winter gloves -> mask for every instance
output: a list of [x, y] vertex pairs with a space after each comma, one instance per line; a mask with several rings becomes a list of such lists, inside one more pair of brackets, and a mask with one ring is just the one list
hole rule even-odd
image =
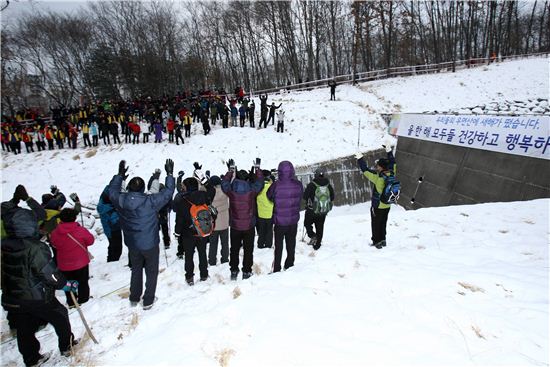
[[77, 292], [78, 290], [79, 282], [75, 280], [68, 280], [63, 288], [63, 291], [68, 292]]
[[261, 160], [260, 158], [256, 158], [254, 162], [254, 168], [258, 169], [260, 168]]
[[13, 199], [14, 199], [18, 202], [21, 200], [25, 201], [28, 200], [29, 196], [24, 186], [22, 185], [18, 185], [15, 190], [13, 197]]
[[183, 170], [182, 170], [178, 172], [178, 178], [179, 178], [183, 177], [185, 173], [184, 172]]
[[355, 155], [355, 158], [358, 159], [358, 160], [363, 158], [363, 154], [362, 153], [358, 151]]
[[51, 184], [50, 189], [51, 194], [55, 196], [56, 195], [59, 193], [59, 190], [56, 185], [52, 185]]
[[390, 145], [382, 145], [382, 146], [385, 150], [387, 153], [391, 152], [393, 147]]
[[121, 160], [119, 164], [118, 175], [122, 176], [124, 180], [126, 180], [128, 176], [127, 172], [128, 168], [129, 167], [125, 167], [126, 165], [126, 164], [125, 160]]
[[77, 203], [80, 202], [78, 195], [75, 193], [71, 193], [69, 196], [73, 202]]
[[155, 168], [155, 171], [152, 176], [154, 178], [152, 179], [156, 179], [158, 180], [160, 178], [161, 170], [157, 168], [156, 170]]
[[174, 166], [174, 162], [170, 159], [167, 159], [165, 165], [165, 170], [167, 175], [172, 175], [173, 173]]
[[228, 170], [233, 171], [235, 171], [236, 170], [235, 165], [235, 163], [233, 159], [229, 159], [227, 163]]

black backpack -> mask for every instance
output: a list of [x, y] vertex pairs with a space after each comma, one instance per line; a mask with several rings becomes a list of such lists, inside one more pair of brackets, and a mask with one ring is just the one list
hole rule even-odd
[[396, 204], [399, 198], [401, 187], [400, 182], [396, 178], [393, 172], [394, 171], [390, 171], [390, 175], [381, 174], [384, 180], [384, 187], [380, 196], [380, 201], [385, 204]]

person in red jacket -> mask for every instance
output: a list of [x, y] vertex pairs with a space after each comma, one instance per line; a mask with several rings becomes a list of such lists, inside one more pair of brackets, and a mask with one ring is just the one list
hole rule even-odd
[[174, 120], [170, 118], [167, 122], [166, 127], [168, 134], [169, 142], [174, 142], [174, 134], [175, 124]]
[[[91, 256], [86, 248], [94, 243], [94, 237], [88, 230], [76, 222], [77, 213], [74, 209], [68, 208], [64, 208], [60, 213], [59, 217], [61, 221], [56, 228], [51, 234], [51, 242], [53, 247], [57, 249], [57, 263], [59, 269], [67, 279], [73, 279], [78, 281], [77, 302], [82, 304], [88, 301], [90, 292], [88, 281], [89, 277], [89, 264]], [[70, 293], [66, 291], [67, 303], [70, 308], [75, 306], [72, 300]]]

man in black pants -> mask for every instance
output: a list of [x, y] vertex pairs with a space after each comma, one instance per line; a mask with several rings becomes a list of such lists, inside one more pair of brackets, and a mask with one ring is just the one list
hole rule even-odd
[[[275, 115], [275, 111], [279, 108], [281, 107], [282, 103], [277, 106], [276, 107], [274, 101], [269, 108], [269, 114], [268, 118], [265, 123], [265, 127], [266, 129], [268, 124], [271, 120], [273, 126], [274, 123]], [[261, 124], [260, 125], [261, 127]]]
[[[309, 244], [317, 251], [320, 247], [322, 242], [324, 227], [326, 216], [332, 207], [332, 203], [334, 200], [334, 191], [332, 186], [324, 174], [323, 170], [317, 169], [315, 172], [313, 181], [309, 183], [305, 190], [303, 198], [306, 202], [306, 209], [304, 221], [304, 225], [310, 240]], [[313, 231], [313, 225], [315, 225], [315, 231]]]
[[[165, 188], [158, 193], [150, 195], [145, 194], [145, 183], [141, 177], [135, 177], [130, 180], [127, 187], [128, 192], [124, 193], [121, 192], [122, 181], [127, 178], [126, 173], [128, 169], [124, 160], [120, 162], [118, 174], [114, 176], [109, 185], [109, 197], [120, 216], [120, 223], [123, 231], [125, 243], [128, 247], [131, 265], [130, 295], [129, 300], [131, 306], [137, 306], [143, 294], [143, 309], [148, 310], [152, 308], [154, 303], [159, 269], [159, 245], [160, 241], [159, 232], [158, 212], [172, 197], [175, 187], [175, 181], [173, 175], [173, 163], [172, 159], [167, 159], [165, 166], [166, 173]], [[143, 270], [146, 276], [145, 284], [145, 292], [143, 293]]]
[[[26, 366], [38, 365], [49, 359], [49, 353], [40, 354], [40, 342], [36, 339], [35, 334], [41, 326], [48, 323], [52, 324], [58, 337], [58, 346], [61, 354], [67, 356], [71, 354], [71, 346], [78, 344], [72, 333], [67, 310], [55, 297], [55, 289], [63, 289], [70, 292], [75, 289], [72, 281], [67, 282], [52, 260], [50, 251], [47, 245], [39, 240], [38, 221], [46, 219], [46, 212], [34, 199], [30, 198], [23, 186], [19, 185], [16, 189], [13, 198], [1, 205], [1, 214], [5, 235], [1, 242], [2, 290], [2, 305], [8, 313], [8, 319], [11, 328], [17, 328], [17, 339], [18, 347]], [[18, 206], [19, 201], [25, 201], [32, 210], [24, 209]]]
[[390, 208], [390, 204], [383, 203], [380, 199], [380, 195], [384, 189], [385, 183], [384, 176], [389, 176], [395, 173], [396, 167], [395, 159], [392, 153], [392, 147], [388, 145], [384, 146], [387, 153], [387, 158], [381, 158], [376, 161], [373, 168], [368, 167], [367, 163], [363, 159], [362, 153], [358, 152], [355, 156], [357, 158], [359, 167], [365, 176], [374, 184], [374, 188], [371, 203], [371, 215], [372, 245], [379, 249], [386, 247], [386, 228], [387, 220]]
[[330, 100], [336, 100], [335, 97], [335, 89], [337, 84], [336, 83], [334, 79], [330, 81], [329, 82], [328, 84], [330, 88]]

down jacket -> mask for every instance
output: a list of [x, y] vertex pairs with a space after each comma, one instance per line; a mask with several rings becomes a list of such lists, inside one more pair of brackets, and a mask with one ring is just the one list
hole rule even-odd
[[124, 241], [127, 246], [134, 249], [145, 250], [152, 249], [160, 243], [159, 231], [158, 212], [161, 208], [169, 202], [174, 192], [175, 186], [175, 180], [172, 175], [168, 175], [165, 180], [165, 188], [156, 194], [148, 195], [142, 192], [129, 192], [121, 193], [121, 187], [123, 179], [121, 175], [115, 175], [109, 185], [109, 197], [120, 217], [120, 223], [124, 236]]
[[274, 204], [273, 221], [274, 225], [287, 226], [297, 224], [300, 217], [300, 206], [303, 193], [303, 185], [295, 176], [295, 171], [291, 162], [287, 161], [281, 161], [278, 167], [278, 180], [272, 184], [267, 192], [267, 196]]
[[[88, 254], [87, 248], [93, 244], [95, 239], [89, 231], [76, 222], [61, 222], [51, 234], [51, 243], [53, 247], [57, 249], [57, 260], [58, 268], [63, 271], [71, 271], [80, 269], [89, 264], [90, 260]], [[73, 236], [74, 241], [70, 236]]]
[[230, 207], [229, 205], [230, 227], [235, 230], [246, 231], [254, 227], [256, 223], [256, 217], [255, 213], [256, 205], [256, 196], [262, 191], [264, 184], [264, 178], [260, 169], [257, 169], [255, 179], [253, 183], [244, 180], [236, 179], [232, 180], [234, 172], [229, 170], [223, 178], [221, 186], [223, 191], [229, 198]]
[[215, 230], [220, 231], [228, 229], [229, 225], [229, 200], [227, 195], [222, 190], [220, 184], [215, 186], [216, 191], [214, 199], [212, 205], [218, 210], [218, 215], [216, 221], [216, 226]]

